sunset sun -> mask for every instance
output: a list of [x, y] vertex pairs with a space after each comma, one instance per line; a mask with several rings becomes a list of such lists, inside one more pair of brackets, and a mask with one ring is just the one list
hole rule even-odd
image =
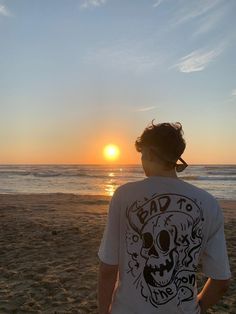
[[107, 160], [114, 161], [118, 159], [120, 152], [119, 148], [118, 147], [118, 146], [111, 144], [105, 146], [103, 152], [104, 156]]

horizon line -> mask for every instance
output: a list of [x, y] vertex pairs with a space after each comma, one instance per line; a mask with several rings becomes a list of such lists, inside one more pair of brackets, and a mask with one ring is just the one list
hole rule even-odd
[[[55, 165], [72, 165], [77, 166], [75, 165], [90, 166], [132, 166], [141, 166], [142, 168], [142, 164], [141, 163], [135, 164], [137, 163], [124, 163], [120, 164], [104, 163], [0, 163], [0, 166], [18, 166], [16, 165], [23, 166], [30, 165], [39, 166], [48, 165], [46, 166]], [[225, 165], [236, 166], [236, 163], [188, 163], [188, 166], [192, 166], [199, 165], [199, 166], [204, 165]]]

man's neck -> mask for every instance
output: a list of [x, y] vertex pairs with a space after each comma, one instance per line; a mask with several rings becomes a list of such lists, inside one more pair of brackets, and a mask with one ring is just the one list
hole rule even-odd
[[156, 169], [149, 169], [146, 173], [147, 176], [149, 177], [154, 176], [169, 177], [174, 178], [178, 178], [177, 174], [176, 173], [175, 169], [167, 170], [155, 168]]

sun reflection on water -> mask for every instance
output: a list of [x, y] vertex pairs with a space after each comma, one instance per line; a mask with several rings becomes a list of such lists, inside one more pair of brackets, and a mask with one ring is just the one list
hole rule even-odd
[[106, 195], [111, 196], [113, 196], [114, 193], [116, 188], [117, 188], [117, 185], [114, 179], [115, 177], [115, 173], [113, 172], [109, 172], [108, 174], [108, 178], [109, 178], [107, 182], [105, 184], [105, 191]]
[[113, 196], [114, 192], [116, 188], [117, 187], [113, 184], [107, 184], [105, 187], [106, 194], [109, 196]]

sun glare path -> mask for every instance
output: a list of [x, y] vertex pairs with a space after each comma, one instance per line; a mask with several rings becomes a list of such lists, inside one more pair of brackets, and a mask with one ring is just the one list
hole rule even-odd
[[114, 160], [118, 159], [120, 152], [119, 148], [118, 147], [118, 146], [111, 144], [107, 145], [106, 145], [103, 152], [104, 153], [104, 157], [108, 160], [114, 161]]

